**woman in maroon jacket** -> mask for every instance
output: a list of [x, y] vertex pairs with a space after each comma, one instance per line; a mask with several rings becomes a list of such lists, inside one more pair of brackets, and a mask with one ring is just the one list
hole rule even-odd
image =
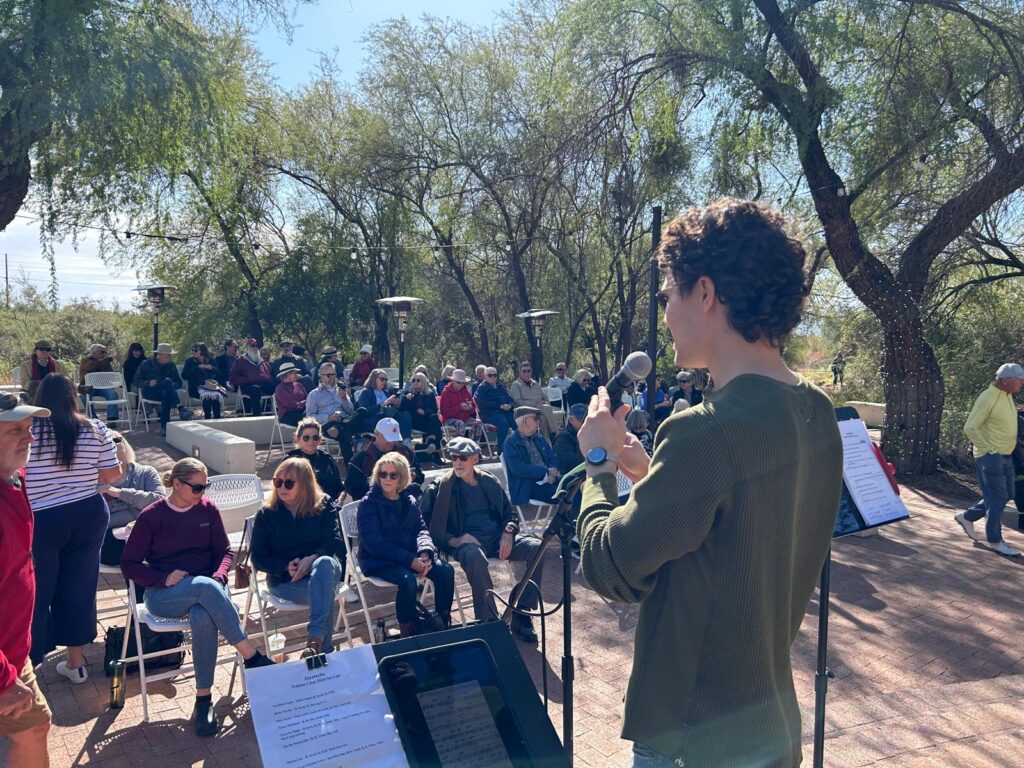
[[196, 459], [183, 457], [161, 478], [169, 493], [168, 497], [149, 506], [140, 513], [122, 554], [121, 569], [125, 577], [145, 587], [144, 603], [153, 614], [169, 618], [188, 616], [191, 626], [196, 685], [195, 729], [199, 736], [213, 736], [219, 731], [219, 722], [212, 708], [211, 691], [216, 663], [219, 632], [241, 653], [246, 669], [272, 664], [247, 638], [226, 587], [233, 556], [217, 506], [202, 496], [208, 486], [206, 466]]

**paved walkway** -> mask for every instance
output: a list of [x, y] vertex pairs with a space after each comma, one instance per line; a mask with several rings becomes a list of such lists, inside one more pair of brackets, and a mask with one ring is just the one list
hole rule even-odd
[[[907, 490], [903, 493], [914, 519], [888, 527], [876, 537], [838, 540], [834, 547], [829, 661], [836, 674], [828, 695], [826, 757], [827, 766], [1007, 766], [1020, 764], [1024, 745], [1024, 563], [998, 556], [968, 542], [951, 517], [967, 501]], [[142, 725], [137, 677], [129, 677], [127, 706], [121, 711], [107, 710], [109, 680], [102, 675], [102, 644], [95, 644], [87, 653], [93, 678], [75, 688], [54, 672], [57, 653], [40, 669], [43, 688], [55, 712], [50, 742], [53, 765], [131, 766], [151, 763], [160, 767], [261, 765], [245, 697], [227, 699], [231, 665], [219, 669], [214, 690], [226, 730], [216, 739], [197, 739], [189, 723], [194, 692], [190, 678], [156, 685], [150, 700], [151, 723]], [[582, 766], [628, 766], [630, 748], [619, 737], [624, 690], [631, 662], [637, 608], [604, 602], [578, 577], [573, 581], [576, 679], [576, 764]], [[794, 672], [803, 715], [806, 764], [810, 764], [817, 603], [812, 601], [793, 652]], [[543, 665], [547, 667], [553, 722], [561, 733], [561, 614], [549, 619], [547, 659], [536, 649], [519, 645], [539, 689]], [[120, 622], [121, 591], [111, 583], [100, 590], [101, 629]], [[133, 437], [142, 460], [164, 468], [174, 459], [154, 438]], [[556, 602], [562, 589], [556, 551], [548, 552], [545, 601]], [[1019, 547], [1024, 536], [1010, 529], [1006, 537]], [[502, 568], [496, 583], [508, 589], [511, 582]], [[0, 765], [5, 763], [5, 749], [0, 745]]]

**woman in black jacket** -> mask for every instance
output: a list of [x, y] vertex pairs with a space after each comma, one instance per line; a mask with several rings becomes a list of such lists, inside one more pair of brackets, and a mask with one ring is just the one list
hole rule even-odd
[[592, 395], [596, 394], [596, 388], [592, 388], [592, 381], [593, 375], [586, 369], [579, 369], [575, 374], [572, 382], [566, 390], [565, 401], [565, 406], [568, 407], [578, 403], [589, 406]]
[[405, 393], [400, 395], [400, 411], [411, 413], [412, 429], [424, 432], [426, 451], [433, 453], [437, 453], [441, 442], [441, 425], [438, 415], [438, 409], [436, 392], [429, 383], [425, 373], [417, 372], [411, 380], [409, 390]]
[[339, 526], [337, 505], [325, 495], [317, 483], [310, 462], [300, 458], [287, 458], [275, 470], [270, 501], [256, 516], [252, 534], [252, 562], [256, 569], [265, 573], [270, 591], [275, 596], [297, 603], [309, 605], [310, 615], [307, 633], [307, 647], [316, 654], [332, 651], [337, 590], [344, 577], [345, 552]]
[[294, 457], [308, 461], [314, 470], [316, 480], [322, 490], [332, 499], [338, 500], [344, 489], [337, 463], [333, 456], [319, 448], [321, 437], [321, 426], [314, 417], [306, 417], [298, 423], [293, 439], [297, 447], [288, 453], [288, 457]]
[[[205, 419], [220, 419], [223, 397], [218, 390], [212, 388], [213, 380], [223, 387], [224, 383], [221, 373], [210, 356], [207, 346], [201, 343], [194, 343], [191, 348], [192, 356], [185, 361], [181, 373], [181, 377], [186, 384], [188, 393], [191, 398], [201, 399]], [[201, 388], [207, 380], [211, 381], [211, 386]]]
[[146, 358], [144, 347], [140, 342], [133, 342], [129, 346], [122, 370], [126, 391], [133, 389], [135, 375], [140, 365]]

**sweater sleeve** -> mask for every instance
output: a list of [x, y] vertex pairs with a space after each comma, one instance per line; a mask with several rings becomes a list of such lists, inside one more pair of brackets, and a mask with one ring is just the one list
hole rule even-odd
[[145, 563], [151, 549], [155, 532], [152, 523], [158, 513], [140, 515], [133, 528], [123, 550], [120, 565], [123, 575], [128, 579], [146, 588], [161, 588], [165, 586], [167, 574], [152, 568]]
[[218, 509], [211, 502], [210, 506], [211, 512], [210, 518], [211, 548], [212, 554], [211, 558], [212, 578], [227, 583], [229, 573], [234, 559], [234, 555]]
[[717, 510], [727, 500], [730, 468], [722, 453], [713, 426], [702, 417], [671, 419], [663, 425], [647, 476], [635, 485], [626, 503], [618, 507], [616, 477], [608, 472], [585, 480], [578, 526], [583, 571], [588, 583], [599, 593], [613, 600], [637, 603], [654, 590], [661, 566], [699, 549], [711, 530]]
[[121, 487], [119, 499], [135, 509], [140, 511], [153, 503], [166, 497], [166, 490], [156, 469], [150, 466], [140, 465], [135, 465], [137, 474], [136, 479], [137, 487]]

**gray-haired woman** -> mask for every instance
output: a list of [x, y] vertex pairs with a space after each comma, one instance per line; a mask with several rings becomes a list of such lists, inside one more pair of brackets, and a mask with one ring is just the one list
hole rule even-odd
[[166, 496], [166, 491], [161, 481], [160, 474], [154, 467], [137, 463], [135, 451], [125, 436], [115, 430], [110, 430], [122, 471], [120, 478], [108, 484], [101, 484], [98, 489], [106, 500], [110, 513], [110, 517], [100, 555], [102, 565], [119, 566], [125, 541], [114, 537], [114, 532], [135, 521], [143, 509]]

